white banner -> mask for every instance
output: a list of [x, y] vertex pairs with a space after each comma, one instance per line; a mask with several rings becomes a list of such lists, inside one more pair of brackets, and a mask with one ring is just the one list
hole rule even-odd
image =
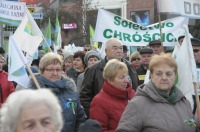
[[24, 16], [26, 4], [24, 2], [20, 2], [6, 1], [2, 1], [4, 0], [0, 1], [0, 22], [3, 23], [10, 25], [17, 26], [19, 25]]
[[160, 12], [167, 12], [179, 14], [184, 16], [192, 18], [196, 18], [200, 19], [200, 0], [158, 0]]
[[[94, 41], [104, 42], [108, 39], [113, 37], [115, 38], [119, 38], [123, 43], [124, 44], [130, 46], [147, 46], [150, 41], [160, 39], [160, 36], [159, 23], [156, 23], [147, 27], [141, 26], [138, 24], [128, 20], [124, 19], [119, 16], [109, 12], [102, 9], [100, 9], [98, 13], [97, 21], [96, 26], [94, 38]], [[161, 22], [162, 34], [162, 41], [164, 46], [174, 46], [177, 41], [176, 38], [173, 37], [172, 32], [179, 28], [181, 28], [184, 24], [188, 25], [188, 18], [182, 17], [177, 17], [175, 18], [169, 19]]]

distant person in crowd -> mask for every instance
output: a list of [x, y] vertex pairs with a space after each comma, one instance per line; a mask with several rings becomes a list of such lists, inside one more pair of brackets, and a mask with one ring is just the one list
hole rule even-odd
[[[7, 60], [4, 64], [2, 69], [6, 72], [8, 72], [8, 67]], [[3, 58], [5, 55], [5, 51], [1, 46], [0, 48], [0, 54]]]
[[40, 58], [37, 59], [34, 59], [31, 64], [31, 66], [35, 67], [39, 72], [39, 64]]
[[2, 67], [3, 69], [3, 64], [6, 63], [5, 59], [0, 53], [0, 109], [3, 102], [4, 103], [9, 95], [13, 92], [15, 91], [15, 89], [14, 85], [12, 81], [8, 81], [8, 73], [3, 70]]
[[79, 128], [78, 132], [103, 132], [101, 130], [101, 126], [98, 121], [90, 119], [89, 119], [83, 123], [79, 126]]
[[[91, 66], [96, 63], [100, 61], [101, 60], [101, 56], [97, 51], [93, 50], [92, 50], [88, 52], [87, 52], [84, 58], [84, 62], [87, 66], [87, 67]], [[81, 73], [78, 77], [77, 82], [77, 88], [80, 92], [80, 88], [84, 78], [85, 72]]]
[[40, 59], [45, 55], [45, 51], [41, 49], [41, 50], [38, 51], [38, 56]]
[[46, 89], [41, 89], [43, 90], [24, 90], [15, 92], [10, 95], [7, 100], [3, 106], [0, 110], [0, 131], [3, 132], [60, 132], [63, 126], [62, 113], [61, 115], [62, 111], [58, 100], [50, 91]]
[[84, 46], [84, 52], [87, 53], [87, 52], [92, 50], [92, 49], [91, 45], [87, 44], [85, 45]]
[[[75, 84], [73, 80], [67, 77], [62, 76], [62, 68], [63, 62], [61, 56], [52, 52], [49, 52], [42, 57], [39, 64], [40, 72], [42, 74], [36, 75], [36, 78], [41, 88], [46, 88], [51, 90], [58, 98], [60, 102], [63, 112], [64, 128], [63, 126], [62, 132], [67, 132], [65, 131], [73, 132], [78, 130], [79, 124], [80, 124], [85, 121], [86, 117], [84, 110], [80, 103], [79, 99], [79, 95]], [[30, 88], [32, 88], [36, 89], [36, 85], [35, 85], [32, 80]], [[18, 86], [17, 86], [16, 90], [19, 90]]]
[[130, 62], [123, 58], [123, 48], [122, 43], [119, 39], [115, 38], [110, 38], [105, 44], [105, 54], [106, 54], [105, 58], [101, 60], [101, 61], [87, 68], [86, 70], [84, 79], [80, 89], [80, 97], [81, 103], [83, 106], [87, 115], [89, 115], [89, 112], [90, 104], [93, 98], [96, 94], [98, 94], [102, 87], [104, 82], [103, 75], [103, 70], [107, 62], [112, 59], [118, 59], [126, 64], [128, 68], [128, 80], [129, 80], [131, 84], [133, 89], [136, 89], [138, 85], [138, 79], [137, 74], [135, 70], [132, 66]]
[[5, 55], [5, 51], [1, 46], [0, 48], [0, 53], [3, 57]]
[[72, 66], [73, 68], [73, 55], [68, 55], [70, 56], [65, 57], [64, 62], [64, 67], [65, 71], [71, 68]]
[[173, 84], [176, 78], [177, 72], [177, 65], [174, 59], [168, 54], [163, 54], [161, 55], [154, 55], [149, 65], [151, 81], [139, 87], [138, 88], [135, 96], [129, 103], [124, 112], [116, 130], [116, 132], [197, 132], [198, 127], [193, 115], [191, 106], [188, 100], [184, 96], [182, 92]]
[[150, 48], [154, 49], [153, 50], [153, 54], [158, 54], [159, 55], [162, 51], [161, 41], [159, 40], [154, 40], [150, 42], [149, 43]]
[[[191, 42], [193, 50], [195, 62], [196, 62], [196, 68], [198, 68], [199, 70], [200, 66], [200, 40], [196, 38], [191, 38]], [[196, 102], [195, 95], [193, 95], [194, 106], [193, 113], [195, 113], [196, 109], [197, 105], [196, 107]]]
[[196, 64], [196, 67], [199, 68], [200, 68], [200, 40], [196, 38], [191, 38], [191, 42], [193, 50], [195, 60]]
[[128, 53], [128, 49], [126, 45], [123, 45], [123, 58], [127, 60], [129, 60]]
[[139, 81], [139, 85], [143, 84], [145, 80], [145, 78], [147, 71], [149, 68], [149, 63], [153, 55], [153, 50], [150, 48], [144, 48], [139, 51], [140, 56], [139, 54], [140, 58], [140, 65], [136, 70], [136, 71], [138, 75]]
[[66, 73], [68, 77], [73, 79], [74, 80], [76, 85], [77, 85], [77, 83], [78, 75], [84, 72], [86, 67], [86, 64], [84, 62], [85, 53], [82, 51], [78, 51], [74, 53], [73, 60], [73, 67], [72, 67], [67, 70], [66, 69]]
[[135, 94], [135, 92], [132, 88], [130, 83], [128, 79], [128, 69], [125, 63], [122, 62], [116, 59], [113, 59], [108, 61], [105, 67], [104, 66], [103, 76], [105, 80], [103, 86], [101, 90], [92, 100], [89, 112], [89, 118], [97, 120], [101, 125], [102, 129], [102, 132], [107, 132], [107, 131], [111, 132], [115, 132], [115, 130], [117, 127], [120, 119], [125, 109], [128, 104], [129, 100], [131, 100]]
[[140, 52], [136, 51], [132, 53], [130, 57], [130, 61], [132, 64], [132, 65], [135, 69], [139, 67], [140, 65], [140, 60], [139, 53]]
[[185, 37], [185, 35], [182, 35], [178, 37], [178, 43], [181, 45]]

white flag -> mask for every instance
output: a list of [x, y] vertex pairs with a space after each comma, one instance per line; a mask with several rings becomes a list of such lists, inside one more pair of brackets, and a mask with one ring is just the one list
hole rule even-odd
[[16, 42], [23, 51], [27, 52], [31, 55], [33, 55], [36, 51], [39, 45], [42, 41], [43, 39], [43, 35], [41, 31], [34, 20], [30, 13], [27, 11], [25, 11], [24, 19], [22, 21], [15, 32], [13, 36]]
[[13, 36], [10, 36], [9, 39], [8, 57], [8, 80], [10, 81], [14, 81], [26, 88], [29, 87], [30, 80], [25, 69], [25, 64], [28, 62], [26, 62], [23, 54], [21, 50], [15, 41]]
[[196, 65], [195, 64], [193, 52], [191, 44], [190, 36], [189, 34], [188, 27], [185, 25], [184, 24], [183, 28], [185, 31], [185, 37], [181, 46], [179, 47], [177, 46], [173, 53], [173, 54], [178, 66], [178, 73], [176, 85], [182, 92], [186, 98], [190, 101], [192, 108], [193, 106], [193, 104], [192, 93], [194, 89], [193, 82], [195, 82], [197, 79]]

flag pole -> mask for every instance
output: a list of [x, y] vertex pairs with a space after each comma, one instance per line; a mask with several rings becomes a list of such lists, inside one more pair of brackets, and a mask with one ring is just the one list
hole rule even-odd
[[160, 8], [159, 7], [158, 0], [156, 0], [157, 11], [159, 24], [160, 36], [160, 38], [162, 50], [164, 53], [163, 43], [162, 38], [162, 34], [161, 21]]
[[30, 75], [32, 78], [37, 88], [37, 89], [41, 89], [39, 84], [34, 75], [31, 69], [30, 70], [30, 66], [27, 64], [25, 64], [25, 65], [27, 69], [30, 74]]
[[52, 52], [52, 51], [49, 45], [44, 37], [45, 36], [42, 36], [45, 43], [48, 48], [48, 51]]

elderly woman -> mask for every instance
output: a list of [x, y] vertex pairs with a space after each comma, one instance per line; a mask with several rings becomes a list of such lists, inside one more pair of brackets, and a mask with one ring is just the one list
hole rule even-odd
[[13, 92], [15, 91], [14, 85], [12, 81], [8, 81], [8, 73], [3, 70], [3, 64], [7, 63], [6, 62], [5, 58], [0, 54], [0, 109], [3, 102], [4, 103], [9, 95]]
[[41, 90], [24, 90], [15, 92], [10, 95], [7, 100], [3, 105], [3, 106], [0, 110], [0, 131], [3, 132], [45, 132], [60, 132], [62, 128], [63, 124], [61, 112], [62, 112], [58, 99], [49, 90], [43, 89]]
[[[80, 123], [84, 122], [86, 117], [85, 118], [85, 113], [83, 108], [80, 103], [79, 99], [79, 95], [75, 84], [73, 80], [66, 77], [62, 76], [62, 59], [60, 55], [51, 52], [46, 54], [41, 58], [39, 65], [41, 75], [37, 75], [36, 78], [40, 86], [40, 87], [44, 87], [50, 89], [57, 96], [59, 100], [63, 110], [64, 126], [62, 130], [62, 132], [67, 132], [65, 131], [73, 132], [77, 131]], [[33, 82], [31, 87], [35, 87], [35, 85]]]
[[154, 55], [149, 65], [151, 81], [149, 83], [141, 85], [137, 90], [136, 94], [132, 100], [129, 103], [127, 107], [120, 120], [120, 122], [116, 131], [119, 132], [196, 132], [197, 130], [196, 123], [193, 116], [191, 106], [188, 100], [184, 96], [180, 90], [173, 85], [176, 78], [177, 70], [177, 65], [174, 59], [170, 55], [165, 54], [161, 55]]
[[122, 114], [130, 99], [134, 96], [135, 92], [132, 88], [130, 82], [129, 84], [128, 75], [128, 69], [125, 63], [121, 62], [120, 61], [116, 59], [111, 59], [113, 60], [108, 61], [104, 69], [103, 74], [105, 81], [101, 90], [93, 99], [90, 107], [89, 114], [89, 118], [97, 120], [101, 125], [102, 127], [102, 132], [107, 132], [107, 131], [111, 132], [115, 132], [115, 128], [116, 129]]

